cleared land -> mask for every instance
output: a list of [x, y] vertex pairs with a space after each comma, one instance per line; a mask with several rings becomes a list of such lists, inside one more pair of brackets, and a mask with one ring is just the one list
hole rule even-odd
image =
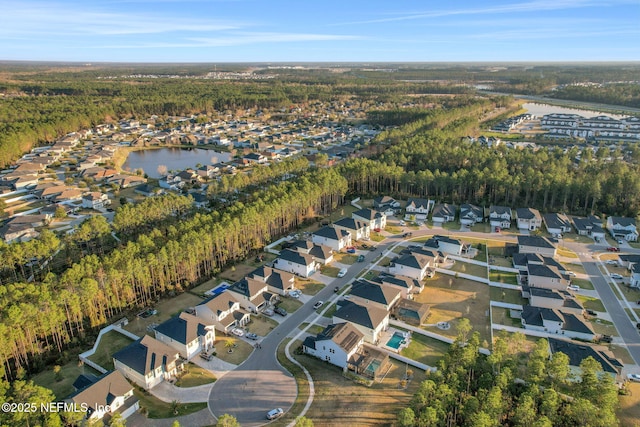
[[263, 315], [252, 315], [249, 323], [246, 327], [247, 332], [252, 332], [260, 336], [265, 336], [273, 329], [278, 326], [278, 322]]
[[307, 295], [316, 295], [319, 291], [323, 289], [325, 285], [321, 283], [312, 280], [306, 279], [302, 279], [296, 278], [295, 287]]
[[622, 426], [627, 427], [636, 427], [640, 426], [640, 383], [628, 383], [627, 388], [629, 392], [629, 395], [620, 396], [619, 401], [621, 402], [617, 412], [618, 417]]
[[204, 299], [187, 291], [172, 298], [163, 300], [153, 307], [157, 310], [157, 314], [146, 318], [141, 318], [136, 316], [123, 328], [141, 337], [147, 333], [149, 324], [159, 324], [177, 315], [189, 307], [193, 307], [203, 301]]

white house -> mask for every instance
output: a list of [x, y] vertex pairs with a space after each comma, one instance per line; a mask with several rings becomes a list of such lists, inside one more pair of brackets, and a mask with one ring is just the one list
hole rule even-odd
[[557, 309], [572, 313], [577, 316], [582, 316], [584, 313], [584, 308], [580, 302], [572, 296], [573, 295], [565, 290], [547, 289], [545, 288], [529, 287], [529, 294], [528, 298], [531, 306], [553, 309]]
[[576, 229], [576, 231], [579, 235], [588, 236], [592, 238], [597, 242], [605, 240], [605, 232], [602, 227], [602, 223], [601, 219], [596, 216], [590, 216], [586, 218], [572, 217], [573, 223]]
[[411, 298], [411, 294], [423, 292], [424, 286], [416, 279], [405, 276], [397, 275], [392, 275], [387, 273], [381, 272], [373, 281], [389, 286], [395, 287], [401, 291], [402, 298]]
[[312, 233], [312, 242], [330, 247], [333, 251], [340, 251], [344, 248], [352, 245], [351, 234], [350, 232], [343, 228], [336, 228], [329, 226], [325, 226]]
[[366, 306], [347, 301], [342, 301], [341, 305], [333, 315], [333, 323], [349, 322], [364, 335], [364, 341], [374, 344], [377, 344], [381, 332], [387, 330], [389, 325], [389, 312], [384, 309], [372, 306]]
[[483, 208], [472, 204], [462, 204], [460, 208], [460, 215], [459, 220], [460, 224], [470, 226], [483, 222], [484, 218]]
[[425, 242], [424, 246], [430, 249], [434, 249], [439, 250], [443, 252], [455, 255], [461, 255], [467, 246], [458, 239], [453, 238], [446, 236], [439, 235], [435, 235], [426, 242]]
[[353, 240], [368, 240], [370, 236], [370, 227], [365, 223], [361, 221], [358, 221], [352, 218], [342, 218], [331, 225], [335, 228], [340, 231], [345, 231], [350, 233]]
[[391, 311], [394, 306], [398, 303], [402, 295], [402, 291], [396, 287], [372, 282], [365, 279], [358, 279], [352, 283], [352, 287], [349, 294], [350, 296], [350, 301], [364, 306], [369, 305]]
[[102, 209], [106, 206], [110, 205], [111, 201], [106, 194], [99, 192], [91, 192], [82, 196], [82, 207], [92, 209]]
[[386, 226], [386, 214], [372, 209], [364, 208], [366, 209], [361, 209], [352, 213], [352, 218], [357, 221], [364, 223], [368, 225], [370, 229], [384, 229]]
[[610, 233], [615, 239], [623, 239], [627, 241], [632, 241], [634, 242], [638, 240], [638, 232], [637, 232], [635, 219], [632, 218], [611, 216], [607, 218], [607, 229]]
[[267, 284], [269, 292], [284, 296], [289, 291], [295, 289], [295, 278], [293, 274], [288, 272], [265, 266], [262, 266], [249, 273], [248, 277], [253, 279], [262, 281]]
[[288, 248], [303, 253], [311, 255], [315, 258], [315, 260], [324, 265], [330, 264], [334, 260], [333, 253], [330, 247], [321, 244], [317, 244], [307, 240], [298, 240], [291, 243]]
[[240, 307], [250, 312], [255, 313], [264, 309], [271, 305], [276, 303], [278, 299], [277, 295], [268, 291], [268, 284], [264, 281], [248, 277], [246, 277], [238, 281], [228, 288], [226, 292], [228, 292], [240, 303]]
[[425, 255], [419, 254], [409, 253], [393, 259], [389, 267], [389, 273], [406, 276], [420, 281], [424, 280], [428, 273], [429, 268], [433, 267], [433, 259]]
[[154, 330], [156, 339], [176, 349], [182, 358], [188, 360], [202, 351], [206, 351], [213, 347], [215, 338], [215, 327], [212, 323], [208, 325], [203, 322], [202, 318], [183, 312], [179, 316], [171, 318], [157, 326]]
[[565, 233], [570, 232], [572, 228], [571, 223], [569, 219], [566, 215], [558, 213], [543, 214], [543, 221], [548, 232], [554, 236], [560, 236]]
[[434, 204], [434, 201], [425, 199], [417, 198], [409, 198], [409, 199], [405, 208], [406, 219], [410, 219], [411, 216], [414, 216], [415, 220], [423, 221], [426, 220], [429, 213]]
[[530, 253], [539, 254], [544, 256], [553, 257], [556, 255], [556, 247], [548, 238], [539, 236], [517, 236], [518, 246], [518, 253]]
[[446, 203], [437, 204], [433, 207], [432, 216], [432, 220], [434, 223], [439, 222], [439, 223], [450, 222], [454, 221], [456, 216], [457, 208], [455, 205], [450, 204]]
[[87, 408], [86, 419], [91, 421], [103, 419], [106, 414], [113, 415], [118, 411], [125, 420], [139, 409], [139, 401], [134, 395], [133, 388], [119, 371], [115, 370], [106, 374], [93, 383], [71, 395], [67, 400], [79, 408]]
[[511, 227], [512, 213], [511, 208], [507, 207], [491, 205], [489, 209], [489, 218], [491, 227], [494, 228], [498, 227], [502, 229], [507, 229]]
[[516, 211], [517, 221], [517, 225], [518, 229], [525, 230], [534, 231], [540, 228], [542, 224], [542, 217], [540, 213], [537, 209], [529, 208], [517, 208]]
[[570, 284], [570, 275], [561, 272], [558, 268], [554, 266], [529, 263], [527, 266], [527, 271], [528, 285], [531, 287], [539, 287], [548, 289], [565, 290]]
[[143, 338], [135, 341], [128, 346], [113, 354], [113, 361], [115, 369], [121, 372], [125, 378], [129, 379], [137, 384], [141, 387], [146, 390], [150, 389], [162, 382], [176, 376], [178, 372], [182, 369], [182, 364], [179, 364], [179, 352], [175, 349], [146, 334]]
[[274, 267], [278, 269], [290, 272], [298, 275], [302, 277], [308, 277], [315, 273], [319, 269], [320, 265], [319, 264], [312, 255], [286, 249], [281, 251], [278, 257], [274, 262]]
[[552, 309], [525, 305], [522, 314], [521, 322], [524, 328], [553, 334], [557, 334], [572, 338], [580, 339], [590, 341], [594, 339], [596, 334], [590, 324], [585, 322], [579, 317], [571, 313], [556, 309]]
[[315, 337], [309, 336], [303, 341], [303, 352], [326, 361], [341, 368], [346, 371], [349, 365], [349, 360], [353, 358], [364, 342], [364, 334], [353, 325], [348, 322], [329, 324], [324, 330]]
[[231, 293], [225, 291], [217, 295], [215, 295], [199, 304], [195, 308], [197, 316], [203, 319], [206, 325], [213, 321], [214, 327], [222, 332], [227, 333], [235, 327], [245, 326], [250, 321], [250, 314], [246, 311], [241, 309], [239, 301], [233, 297]]

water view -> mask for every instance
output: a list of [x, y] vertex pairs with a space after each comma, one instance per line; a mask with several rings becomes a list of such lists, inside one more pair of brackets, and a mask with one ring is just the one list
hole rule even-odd
[[151, 178], [159, 178], [163, 175], [159, 172], [159, 166], [165, 166], [167, 171], [177, 170], [178, 171], [188, 168], [195, 168], [197, 164], [205, 165], [220, 162], [228, 162], [231, 158], [230, 153], [218, 152], [211, 150], [196, 148], [170, 148], [166, 147], [164, 148], [134, 151], [129, 154], [123, 166], [123, 170], [133, 171], [141, 168]]

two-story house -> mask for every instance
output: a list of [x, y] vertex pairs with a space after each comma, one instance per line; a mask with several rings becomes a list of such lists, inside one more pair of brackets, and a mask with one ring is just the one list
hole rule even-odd
[[319, 263], [316, 261], [314, 256], [309, 254], [299, 252], [288, 249], [284, 249], [280, 253], [278, 257], [274, 262], [274, 266], [275, 268], [293, 273], [302, 277], [308, 277], [314, 274], [320, 267]]
[[206, 351], [213, 347], [215, 338], [215, 326], [212, 324], [205, 324], [202, 318], [183, 312], [179, 316], [171, 318], [157, 326], [154, 330], [156, 339], [172, 347], [177, 350], [182, 358], [188, 360], [202, 351]]
[[380, 333], [388, 329], [389, 323], [389, 312], [385, 309], [369, 305], [362, 305], [343, 300], [339, 302], [340, 306], [333, 315], [333, 323], [349, 322], [364, 335], [364, 340], [375, 345], [379, 339]]
[[288, 272], [265, 266], [261, 266], [256, 269], [247, 276], [256, 280], [262, 281], [267, 284], [269, 292], [283, 296], [289, 291], [296, 289], [295, 284], [295, 278], [293, 274]]
[[324, 245], [329, 247], [333, 250], [338, 252], [347, 247], [352, 246], [351, 233], [343, 228], [337, 228], [329, 226], [325, 226], [312, 233], [312, 242], [316, 244]]
[[323, 331], [316, 336], [308, 336], [303, 343], [303, 349], [304, 353], [311, 355], [341, 368], [345, 371], [348, 369], [349, 361], [358, 351], [364, 342], [364, 334], [348, 322], [329, 324]]
[[461, 225], [472, 226], [479, 223], [483, 222], [484, 216], [483, 208], [472, 204], [462, 204], [460, 207], [460, 214], [459, 221]]
[[539, 236], [517, 236], [518, 246], [518, 253], [530, 253], [539, 254], [543, 256], [552, 257], [556, 256], [556, 248], [555, 244], [551, 242], [548, 238]]
[[434, 201], [425, 199], [417, 198], [409, 198], [405, 210], [406, 214], [405, 219], [411, 219], [412, 215], [417, 221], [422, 221], [426, 220], [430, 211], [434, 204]]
[[124, 377], [121, 372], [116, 370], [108, 373], [92, 382], [67, 398], [66, 401], [74, 404], [78, 408], [86, 408], [85, 418], [90, 422], [94, 421], [101, 420], [107, 415], [113, 415], [118, 411], [124, 420], [139, 409], [139, 401], [134, 395], [133, 388]]
[[511, 208], [502, 206], [491, 205], [489, 209], [489, 219], [492, 229], [507, 229], [511, 227], [512, 213]]
[[570, 219], [564, 214], [556, 213], [543, 214], [543, 221], [548, 232], [554, 236], [558, 237], [565, 233], [569, 233], [572, 229]]
[[216, 329], [227, 334], [232, 328], [245, 326], [250, 321], [250, 314], [246, 311], [242, 309], [239, 302], [231, 293], [224, 291], [207, 299], [195, 307], [196, 315], [203, 320], [206, 325], [212, 322]]
[[433, 207], [432, 216], [432, 221], [435, 223], [453, 222], [455, 219], [457, 208], [456, 206], [451, 204], [445, 203], [437, 204]]
[[113, 354], [113, 361], [115, 369], [119, 371], [127, 378], [146, 390], [150, 389], [162, 382], [176, 376], [182, 368], [182, 364], [179, 361], [179, 352], [175, 349], [160, 341], [150, 336], [146, 335], [144, 337], [135, 341], [128, 346]]
[[607, 219], [607, 229], [614, 239], [623, 239], [627, 241], [632, 241], [634, 242], [638, 240], [638, 234], [636, 226], [636, 222], [634, 218], [609, 216]]
[[402, 296], [402, 291], [396, 287], [372, 282], [365, 279], [358, 279], [352, 283], [352, 287], [349, 293], [350, 301], [362, 305], [370, 304], [376, 307], [382, 308], [388, 311], [391, 311], [395, 305], [399, 302]]
[[345, 231], [351, 233], [352, 240], [368, 240], [370, 236], [370, 227], [364, 222], [356, 220], [352, 218], [342, 218], [331, 225], [339, 231]]
[[540, 228], [542, 224], [542, 217], [540, 213], [537, 209], [529, 208], [517, 208], [516, 211], [517, 221], [517, 225], [518, 229], [523, 230], [534, 231]]
[[227, 290], [240, 304], [241, 308], [253, 313], [256, 313], [279, 301], [277, 295], [268, 291], [268, 286], [266, 282], [249, 277], [246, 277], [232, 284]]
[[389, 269], [389, 273], [397, 275], [406, 276], [421, 281], [427, 277], [430, 268], [434, 267], [434, 260], [430, 257], [420, 254], [408, 253], [392, 260]]
[[386, 228], [386, 214], [372, 209], [364, 208], [366, 209], [361, 209], [352, 213], [352, 218], [355, 220], [368, 225], [371, 230], [382, 229]]
[[595, 332], [590, 324], [584, 321], [582, 317], [559, 309], [555, 309], [536, 307], [529, 305], [524, 305], [522, 314], [521, 321], [524, 328], [558, 335], [590, 341], [597, 337]]

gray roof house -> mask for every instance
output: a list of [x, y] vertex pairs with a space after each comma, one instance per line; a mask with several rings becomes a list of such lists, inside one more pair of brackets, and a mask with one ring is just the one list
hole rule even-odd
[[435, 224], [435, 222], [450, 222], [454, 221], [457, 212], [457, 208], [454, 204], [443, 203], [441, 204], [437, 204], [433, 207], [432, 216], [432, 220]]

